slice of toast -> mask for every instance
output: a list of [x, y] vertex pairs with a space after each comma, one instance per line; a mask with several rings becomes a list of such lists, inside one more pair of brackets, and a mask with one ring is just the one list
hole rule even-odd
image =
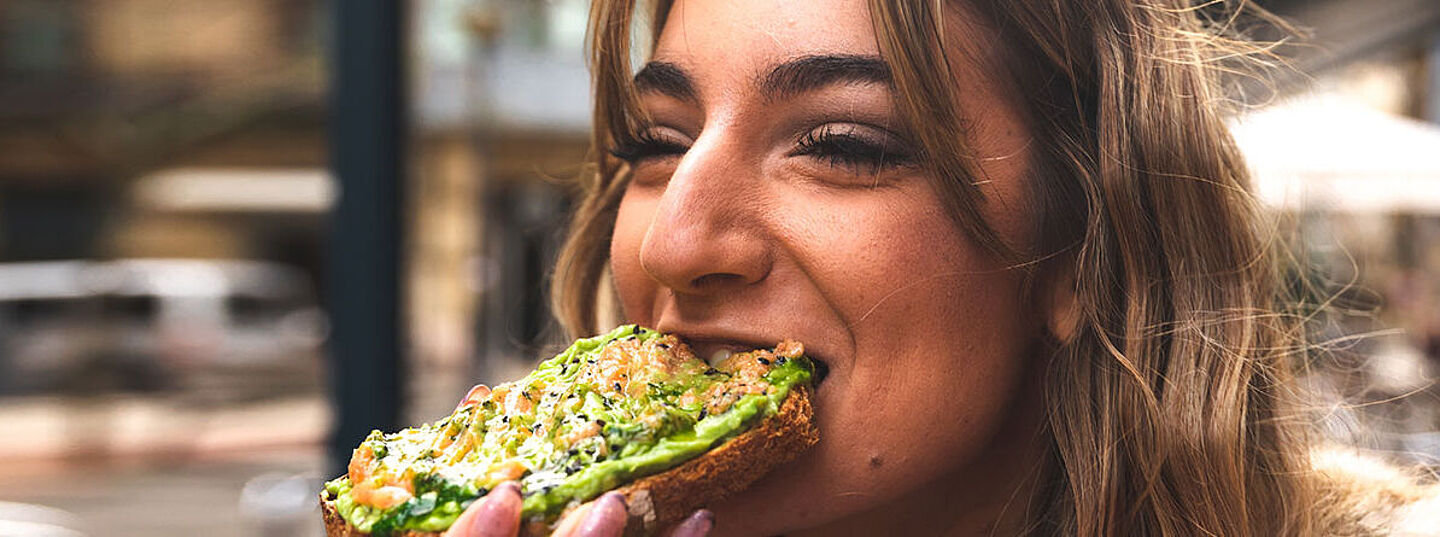
[[[699, 456], [667, 471], [642, 478], [615, 489], [626, 495], [630, 517], [626, 535], [649, 535], [681, 521], [695, 510], [743, 490], [771, 470], [790, 461], [819, 442], [818, 430], [814, 424], [810, 389], [797, 385], [786, 397], [778, 410], [759, 424]], [[321, 502], [327, 537], [361, 537], [369, 535], [355, 530], [338, 513], [331, 497]], [[543, 521], [523, 524], [521, 535], [548, 535], [552, 528]], [[432, 532], [404, 531], [393, 533], [398, 537], [439, 537], [442, 533]]]

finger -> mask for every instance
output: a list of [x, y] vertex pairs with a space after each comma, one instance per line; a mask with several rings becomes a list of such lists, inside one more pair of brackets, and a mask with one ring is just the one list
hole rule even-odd
[[557, 526], [551, 537], [572, 537], [580, 525], [588, 515], [593, 506], [594, 502], [583, 504], [571, 512], [564, 516]]
[[518, 485], [513, 482], [505, 482], [469, 507], [456, 521], [443, 537], [512, 537], [518, 533], [522, 504]]
[[626, 524], [627, 508], [624, 495], [616, 492], [611, 492], [602, 496], [594, 505], [577, 531], [575, 537], [620, 537]]
[[623, 532], [626, 523], [627, 509], [624, 497], [621, 493], [610, 492], [588, 505], [588, 510], [585, 506], [565, 519], [555, 533], [556, 537], [619, 537]]
[[456, 410], [468, 405], [476, 404], [482, 399], [491, 393], [490, 388], [482, 384], [478, 384], [471, 388], [457, 405]]
[[714, 517], [713, 513], [704, 509], [697, 511], [679, 524], [669, 533], [669, 537], [703, 537], [708, 535], [714, 524]]

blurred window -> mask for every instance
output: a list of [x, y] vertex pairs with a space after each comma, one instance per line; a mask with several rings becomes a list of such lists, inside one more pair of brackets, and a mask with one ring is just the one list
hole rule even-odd
[[102, 302], [102, 310], [104, 318], [126, 321], [138, 321], [147, 322], [155, 318], [159, 308], [158, 299], [152, 295], [125, 296], [121, 295], [111, 295], [104, 298]]
[[78, 33], [77, 7], [72, 0], [9, 0], [0, 6], [0, 56], [0, 68], [9, 76], [61, 75], [72, 71], [75, 67]]
[[226, 298], [226, 309], [233, 325], [253, 325], [276, 321], [301, 306], [297, 301], [241, 295], [231, 295]]
[[0, 304], [0, 313], [6, 321], [16, 327], [22, 329], [54, 322], [76, 315], [78, 311], [84, 307], [81, 299], [21, 299]]

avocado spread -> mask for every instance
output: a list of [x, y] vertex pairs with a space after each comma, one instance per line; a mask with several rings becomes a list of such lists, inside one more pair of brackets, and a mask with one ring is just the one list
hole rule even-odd
[[552, 521], [569, 505], [583, 502], [639, 478], [668, 470], [723, 443], [774, 414], [793, 386], [809, 382], [814, 368], [797, 342], [784, 341], [774, 349], [735, 353], [714, 367], [699, 359], [676, 337], [628, 324], [604, 335], [579, 341], [520, 380], [472, 392], [451, 415], [431, 423], [389, 434], [374, 430], [355, 450], [347, 474], [327, 483], [323, 495], [356, 530], [382, 536], [403, 530], [445, 531], [468, 505], [502, 482], [516, 480], [521, 487], [524, 519]]

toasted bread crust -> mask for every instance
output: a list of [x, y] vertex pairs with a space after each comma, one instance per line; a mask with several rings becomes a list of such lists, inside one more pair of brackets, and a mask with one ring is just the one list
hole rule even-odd
[[793, 459], [819, 442], [818, 429], [814, 426], [810, 390], [798, 385], [774, 415], [755, 428], [736, 437], [716, 448], [671, 470], [641, 479], [617, 490], [625, 494], [630, 507], [631, 527], [640, 526], [647, 535], [682, 521], [695, 510], [741, 491], [773, 469]]
[[[797, 385], [775, 413], [758, 426], [729, 440], [720, 446], [665, 472], [643, 478], [616, 490], [626, 495], [630, 516], [626, 535], [649, 535], [682, 520], [695, 510], [742, 490], [776, 467], [789, 461], [819, 442], [818, 430], [814, 424], [810, 389]], [[332, 501], [324, 500], [321, 504], [327, 537], [369, 537], [350, 526], [339, 514]], [[542, 523], [522, 524], [521, 536], [546, 535], [551, 528]], [[398, 537], [440, 537], [442, 533], [406, 531], [394, 534]]]

